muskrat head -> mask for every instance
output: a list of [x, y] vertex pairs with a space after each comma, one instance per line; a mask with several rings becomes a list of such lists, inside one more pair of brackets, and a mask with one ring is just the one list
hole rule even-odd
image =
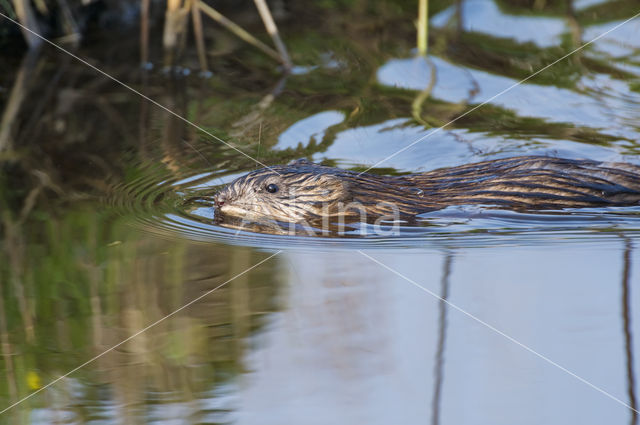
[[252, 219], [272, 219], [290, 222], [297, 222], [338, 214], [340, 204], [347, 200], [348, 191], [344, 180], [337, 175], [341, 170], [314, 164], [301, 159], [286, 165], [259, 169], [235, 180], [215, 195], [214, 200], [220, 214]]

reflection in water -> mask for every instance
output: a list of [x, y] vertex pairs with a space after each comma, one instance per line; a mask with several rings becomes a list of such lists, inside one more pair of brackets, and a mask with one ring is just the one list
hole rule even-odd
[[434, 370], [434, 386], [432, 404], [431, 421], [432, 425], [438, 425], [440, 422], [440, 413], [442, 389], [444, 378], [444, 356], [446, 337], [446, 330], [447, 324], [446, 317], [448, 305], [447, 305], [449, 290], [451, 269], [453, 257], [453, 253], [447, 253], [444, 260], [440, 294], [438, 324], [438, 334], [437, 349]]
[[274, 88], [259, 101], [251, 107], [250, 111], [247, 115], [242, 117], [231, 124], [231, 126], [234, 130], [229, 134], [235, 138], [240, 138], [248, 134], [255, 133], [256, 127], [258, 130], [258, 138], [257, 136], [258, 149], [253, 157], [258, 162], [260, 155], [260, 146], [262, 142], [262, 125], [266, 122], [265, 113], [272, 105], [275, 99], [281, 94], [285, 87], [287, 80], [286, 74], [276, 83]]
[[469, 17], [473, 17], [462, 22], [461, 27], [466, 31], [471, 32], [488, 33], [501, 38], [513, 39], [520, 43], [532, 42], [541, 47], [550, 47], [559, 44], [566, 29], [564, 20], [559, 17], [527, 16], [508, 15], [501, 12], [497, 4], [491, 0], [468, 0], [463, 2], [459, 12], [454, 5], [431, 18], [432, 25], [436, 28], [442, 28], [449, 24], [452, 18], [457, 17], [456, 13]]
[[[568, 123], [618, 138], [637, 140], [638, 135], [634, 128], [626, 128], [620, 125], [625, 120], [631, 118], [632, 112], [618, 107], [616, 116], [612, 117], [603, 106], [599, 96], [594, 96], [587, 92], [566, 89], [528, 82], [518, 85], [518, 79], [510, 78], [492, 73], [468, 68], [448, 62], [442, 58], [434, 57], [430, 59], [437, 69], [439, 75], [447, 75], [447, 79], [441, 84], [435, 86], [432, 92], [434, 98], [453, 103], [471, 100], [477, 104], [487, 102], [514, 112], [523, 117], [535, 117], [551, 123]], [[379, 69], [377, 76], [382, 84], [416, 90], [421, 90], [429, 85], [431, 72], [429, 64], [422, 58], [391, 59]], [[616, 100], [621, 103], [637, 103], [640, 99], [638, 94], [629, 92], [626, 84], [621, 82], [627, 95]], [[593, 86], [596, 75], [581, 82], [587, 87]], [[581, 105], [580, 109], [565, 108], [567, 104]], [[493, 96], [503, 92], [498, 98]], [[445, 135], [438, 135], [441, 139]], [[406, 140], [407, 144], [413, 140]]]
[[[275, 423], [493, 423], [638, 423], [637, 416], [507, 342], [446, 309], [351, 251], [355, 248], [376, 249], [386, 263], [536, 348], [633, 406], [637, 406], [633, 310], [640, 306], [632, 272], [640, 208], [568, 211], [531, 215], [459, 207], [424, 215], [421, 227], [401, 230], [400, 236], [373, 237], [357, 227], [341, 238], [258, 234], [216, 225], [209, 197], [216, 187], [256, 167], [253, 162], [118, 87], [92, 71], [45, 47], [0, 76], [1, 127], [0, 132], [0, 208], [3, 252], [0, 275], [0, 409], [29, 394], [266, 257], [276, 246], [287, 251], [4, 414], [0, 423]], [[376, 162], [432, 130], [412, 119], [411, 103], [431, 83], [425, 63], [411, 59], [413, 10], [398, 16], [403, 6], [374, 2], [362, 11], [329, 13], [320, 25], [312, 12], [285, 32], [303, 70], [284, 79], [259, 57], [238, 49], [214, 62], [211, 79], [177, 78], [137, 69], [137, 47], [108, 42], [77, 53], [212, 133], [271, 165], [303, 157], [347, 167]], [[486, 105], [391, 161], [381, 173], [409, 172], [519, 154], [540, 154], [639, 162], [637, 23], [631, 23], [582, 51], [580, 60], [561, 62], [510, 94]], [[572, 49], [584, 28], [584, 41], [626, 19], [624, 8], [638, 9], [633, 0], [601, 5], [590, 0], [577, 2], [575, 17], [549, 3], [540, 12], [513, 4], [457, 1], [457, 25], [474, 34], [434, 27], [430, 51], [439, 75], [420, 109], [425, 123], [441, 125], [566, 53], [563, 37], [573, 33]], [[617, 242], [622, 232], [628, 239], [623, 253]]]
[[[22, 321], [16, 322], [13, 311], [23, 295], [5, 286], [0, 313], [0, 331], [10, 401], [14, 402], [93, 357], [102, 353], [184, 305], [216, 288], [233, 276], [245, 271], [266, 256], [243, 249], [230, 250], [221, 246], [170, 242], [125, 234], [100, 236], [99, 222], [82, 224], [72, 217], [69, 222], [58, 223], [62, 231], [47, 241], [49, 256], [37, 267], [29, 250], [24, 264], [8, 269], [4, 266], [1, 273], [11, 279], [22, 269], [37, 269], [30, 293], [37, 301], [32, 310], [37, 331], [31, 340]], [[67, 417], [76, 421], [108, 400], [115, 404], [104, 412], [105, 418], [119, 417], [123, 422], [140, 423], [155, 403], [184, 404], [193, 419], [225, 415], [208, 412], [203, 402], [211, 391], [224, 387], [242, 368], [239, 361], [245, 348], [244, 340], [263, 325], [263, 315], [275, 309], [274, 298], [277, 287], [272, 278], [273, 265], [265, 264], [215, 291], [169, 320], [163, 321], [47, 390], [43, 396], [25, 402], [6, 414], [15, 419], [32, 408], [36, 418]], [[77, 245], [80, 240], [89, 251], [79, 252], [69, 248]], [[81, 236], [69, 231], [81, 224]], [[81, 405], [72, 404], [72, 399], [82, 399]], [[9, 345], [9, 336], [18, 343]]]
[[608, 32], [625, 21], [621, 19], [618, 21], [607, 22], [599, 25], [593, 25], [585, 29], [584, 38], [589, 40], [607, 33], [595, 43], [596, 48], [603, 54], [609, 57], [626, 57], [637, 54], [637, 44], [633, 41], [637, 36], [640, 26], [639, 20], [634, 20], [626, 24], [621, 26], [614, 31]]
[[632, 248], [632, 241], [627, 238], [624, 238], [625, 245], [623, 253], [622, 288], [622, 304], [623, 324], [625, 340], [626, 367], [628, 382], [628, 389], [629, 405], [631, 409], [631, 415], [630, 424], [634, 425], [638, 423], [637, 401], [635, 383], [633, 345], [631, 323], [632, 323], [630, 293], [631, 256]]
[[4, 366], [8, 389], [9, 401], [14, 404], [18, 397], [18, 390], [16, 386], [15, 369], [13, 358], [13, 351], [12, 346], [9, 340], [9, 334], [6, 320], [7, 316], [5, 308], [5, 301], [1, 290], [0, 293], [0, 341], [4, 362]]
[[34, 76], [36, 65], [39, 59], [39, 51], [31, 51], [25, 55], [19, 68], [16, 72], [15, 79], [12, 86], [11, 91], [6, 101], [0, 122], [0, 152], [11, 149], [13, 144], [14, 134], [16, 131], [14, 124], [18, 115], [25, 96], [28, 94], [30, 85]]
[[306, 146], [313, 141], [317, 143], [321, 141], [324, 137], [327, 129], [344, 121], [344, 114], [338, 111], [324, 111], [299, 121], [294, 124], [289, 128], [282, 132], [278, 139], [278, 143], [274, 147], [274, 149], [280, 149], [295, 148], [299, 145]]
[[[412, 300], [404, 298], [413, 289], [398, 282], [391, 282], [357, 252], [289, 252], [283, 254], [281, 266], [289, 285], [283, 293], [283, 310], [271, 316], [267, 332], [256, 337], [258, 344], [247, 358], [248, 373], [242, 379], [241, 401], [236, 420], [239, 424], [323, 423], [418, 423], [429, 415], [429, 406], [424, 396], [429, 393], [432, 364], [427, 360], [431, 355], [436, 332], [434, 303], [414, 296]], [[435, 263], [427, 256], [426, 263]]]

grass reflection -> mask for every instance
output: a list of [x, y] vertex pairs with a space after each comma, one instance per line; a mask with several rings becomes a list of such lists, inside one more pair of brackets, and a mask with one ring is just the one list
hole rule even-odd
[[[108, 224], [89, 210], [68, 215], [63, 219], [48, 218], [45, 232], [42, 226], [26, 228], [14, 222], [5, 235], [19, 235], [4, 241], [4, 249], [13, 251], [15, 260], [0, 265], [3, 284], [0, 315], [1, 368], [7, 377], [0, 388], [3, 408], [65, 373], [253, 265], [265, 255], [244, 249], [157, 239], [131, 230], [127, 225]], [[266, 264], [221, 288], [176, 316], [157, 325], [8, 413], [13, 416], [45, 407], [51, 414], [68, 415], [78, 418], [90, 416], [91, 409], [109, 400], [116, 402], [123, 417], [144, 415], [149, 403], [157, 396], [186, 402], [198, 399], [242, 370], [242, 360], [247, 338], [263, 324], [263, 315], [278, 308], [275, 299], [277, 288], [272, 264]]]

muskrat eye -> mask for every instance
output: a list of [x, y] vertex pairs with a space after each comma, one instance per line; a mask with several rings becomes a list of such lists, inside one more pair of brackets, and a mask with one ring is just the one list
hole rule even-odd
[[266, 186], [266, 188], [267, 192], [272, 193], [276, 193], [278, 190], [278, 186], [274, 184], [270, 184]]

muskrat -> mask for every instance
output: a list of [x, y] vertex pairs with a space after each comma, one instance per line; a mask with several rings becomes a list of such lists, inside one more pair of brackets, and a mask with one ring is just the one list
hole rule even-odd
[[308, 221], [328, 217], [366, 215], [366, 220], [389, 215], [409, 220], [419, 214], [455, 205], [480, 204], [515, 210], [555, 210], [567, 208], [638, 205], [640, 201], [640, 166], [624, 163], [610, 163], [539, 156], [519, 156], [399, 176], [374, 175], [325, 166], [302, 160], [257, 170], [235, 180], [215, 195], [214, 201], [221, 215], [272, 219], [288, 222]]

